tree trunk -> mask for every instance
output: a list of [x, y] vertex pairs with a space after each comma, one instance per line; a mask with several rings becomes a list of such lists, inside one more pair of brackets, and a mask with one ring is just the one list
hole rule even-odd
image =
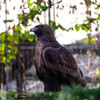
[[16, 81], [17, 93], [22, 93], [24, 91], [22, 91], [23, 77], [23, 68], [21, 67], [19, 53], [20, 49], [19, 48], [21, 47], [18, 46], [18, 51], [19, 49], [18, 53], [16, 56], [16, 61], [14, 65], [15, 65], [16, 71]]
[[[50, 8], [51, 10], [51, 5], [49, 4], [48, 7], [49, 7], [48, 12], [48, 16], [49, 20], [48, 18], [49, 24], [50, 26], [51, 15]], [[48, 0], [48, 4], [49, 3], [51, 3], [51, 0]]]

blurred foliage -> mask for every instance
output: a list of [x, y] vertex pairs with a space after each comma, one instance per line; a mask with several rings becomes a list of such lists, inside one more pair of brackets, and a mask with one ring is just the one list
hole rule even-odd
[[56, 22], [50, 20], [50, 25], [53, 29], [55, 31], [59, 28], [62, 30], [66, 30], [61, 24], [57, 24]]
[[100, 88], [95, 89], [91, 89], [84, 87], [86, 88], [80, 87], [76, 87], [72, 89], [73, 88], [67, 87], [63, 87], [61, 93], [60, 91], [59, 98], [56, 100], [99, 100], [100, 96]]
[[[38, 3], [39, 0], [36, 1], [38, 2], [32, 2], [30, 1], [32, 0], [28, 0], [27, 3], [28, 8], [25, 7], [24, 2], [20, 7], [21, 10], [22, 8], [22, 13], [18, 14], [18, 16], [19, 24], [15, 26], [15, 24], [11, 29], [9, 26], [9, 30], [7, 30], [7, 37], [8, 49], [7, 54], [8, 52], [8, 63], [10, 64], [15, 57], [16, 53], [17, 55], [18, 49], [18, 44], [22, 41], [27, 40], [33, 42], [31, 41], [36, 40], [36, 36], [30, 34], [29, 31], [30, 30], [24, 30], [26, 31], [22, 32], [23, 31], [23, 27], [26, 28], [29, 26], [30, 26], [29, 21], [35, 22], [36, 19], [39, 23], [40, 22], [40, 18], [37, 16], [40, 16], [42, 13], [43, 12], [47, 11], [49, 9], [56, 4], [57, 4], [56, 10], [57, 9], [63, 10], [64, 6], [62, 4], [62, 8], [58, 5], [63, 1], [61, 0], [54, 4], [51, 2], [46, 2], [42, 0], [40, 0], [40, 3], [39, 1]], [[81, 29], [88, 33], [91, 29], [91, 26], [88, 25], [88, 23], [92, 23], [94, 24], [99, 21], [100, 21], [100, 13], [99, 15], [98, 13], [97, 18], [86, 17], [88, 18], [84, 21], [83, 20], [83, 24], [76, 24], [74, 27], [70, 27], [68, 30], [60, 24], [54, 21], [50, 20], [49, 21], [49, 22], [51, 26], [54, 30], [55, 32], [58, 29], [60, 29], [64, 31], [74, 30], [79, 31]], [[6, 49], [6, 39], [5, 41], [6, 37], [6, 32], [2, 32], [0, 35], [0, 62], [4, 62], [2, 63], [6, 64], [6, 52], [4, 51], [6, 51], [5, 47]], [[84, 41], [85, 43], [90, 44], [90, 42], [95, 43], [95, 38], [90, 38], [91, 34], [90, 32], [90, 36], [88, 35], [86, 36], [88, 37], [84, 39]], [[4, 20], [4, 24], [11, 23], [15, 20], [10, 19], [6, 19], [8, 20]], [[96, 10], [100, 8], [100, 5], [97, 4], [93, 2], [89, 1], [90, 2], [95, 5], [97, 6], [95, 8]], [[91, 5], [88, 5], [88, 9], [92, 8], [91, 7]], [[10, 30], [14, 31], [13, 32], [12, 34], [8, 31]], [[25, 12], [24, 9], [28, 9], [28, 12]], [[97, 27], [99, 27], [99, 24], [97, 24]], [[22, 1], [23, 3], [23, 0]]]
[[18, 99], [23, 100], [54, 100], [58, 97], [58, 93], [56, 92], [57, 93], [52, 92], [46, 93], [40, 92], [42, 93], [35, 93], [31, 95], [19, 94], [15, 93], [17, 92], [10, 92], [12, 91], [9, 92], [1, 93], [0, 96], [3, 100], [9, 99], [12, 100], [16, 100], [16, 99], [20, 100]]
[[[36, 14], [37, 15], [41, 15], [41, 13], [49, 9], [49, 5], [52, 6], [53, 6], [51, 3], [47, 2], [48, 4], [48, 6], [46, 6], [44, 1], [43, 1], [40, 3], [36, 2], [32, 2], [32, 4], [30, 0], [28, 0], [28, 7], [30, 8], [28, 13], [25, 13], [23, 10], [23, 13], [18, 15], [19, 19], [19, 20], [23, 26], [27, 27], [28, 25], [28, 21], [29, 19], [34, 22], [36, 21], [34, 21], [35, 19]], [[37, 20], [40, 21], [39, 17], [38, 16]]]
[[100, 75], [100, 70], [97, 70], [95, 73], [98, 75]]
[[1, 97], [5, 100], [6, 100], [6, 98], [12, 99], [14, 100], [14, 99], [29, 100], [99, 100], [100, 98], [100, 88], [94, 89], [90, 89], [86, 87], [82, 88], [84, 87], [73, 87], [75, 88], [68, 87], [62, 87], [62, 90], [58, 92], [54, 92], [42, 93], [35, 93], [31, 95], [19, 94], [18, 94], [14, 92], [9, 92], [1, 93], [0, 96]]
[[[86, 32], [87, 32], [88, 35], [88, 31], [89, 32], [91, 32], [92, 28], [92, 25], [90, 24], [94, 24], [96, 27], [95, 31], [98, 31], [98, 28], [100, 25], [98, 24], [100, 20], [100, 13], [98, 13], [98, 9], [100, 9], [100, 4], [98, 4], [96, 0], [95, 2], [90, 0], [85, 0], [86, 5], [87, 9], [86, 14], [87, 12], [88, 18], [87, 16], [86, 20], [83, 21], [83, 24], [78, 25], [77, 23], [75, 26], [76, 31], [79, 31], [81, 29], [85, 31]], [[91, 38], [91, 33], [89, 33], [89, 35], [86, 36], [88, 37], [84, 39], [84, 41], [86, 44], [90, 44], [91, 43], [95, 44], [96, 41], [95, 38]], [[98, 17], [91, 17], [91, 13], [97, 14], [95, 15]], [[94, 7], [95, 11], [93, 10], [91, 10], [91, 6]], [[97, 13], [96, 11], [97, 9]], [[84, 23], [85, 21], [85, 25]]]
[[81, 27], [81, 29], [86, 31], [87, 33], [90, 29], [90, 28], [88, 24], [83, 24], [85, 23], [78, 25], [77, 23], [75, 26], [76, 31], [79, 31], [80, 29]]
[[[13, 59], [15, 59], [15, 57], [18, 51], [18, 46], [20, 43], [21, 42], [25, 40], [27, 40], [31, 42], [33, 42], [35, 39], [35, 41], [37, 40], [36, 36], [30, 34], [29, 30], [24, 30], [26, 31], [22, 32], [23, 30], [23, 28], [28, 28], [26, 27], [30, 26], [29, 21], [30, 20], [33, 22], [35, 22], [36, 19], [39, 23], [40, 22], [40, 18], [36, 15], [39, 15], [39, 17], [42, 13], [43, 12], [47, 11], [49, 9], [53, 6], [55, 5], [51, 3], [53, 2], [46, 2], [42, 0], [39, 2], [38, 2], [39, 0], [36, 2], [31, 2], [31, 0], [28, 0], [27, 3], [28, 8], [25, 7], [26, 2], [25, 4], [23, 1], [23, 0], [22, 1], [22, 6], [21, 4], [20, 9], [22, 9], [22, 13], [18, 14], [18, 16], [19, 24], [15, 26], [15, 25], [11, 28], [12, 27], [7, 28], [9, 29], [5, 31], [7, 32], [2, 32], [0, 35], [0, 63], [3, 62], [1, 63], [6, 64], [6, 39], [7, 37], [7, 46], [8, 50], [7, 52], [8, 58], [7, 60], [9, 68], [11, 68], [10, 64], [12, 63]], [[59, 28], [63, 30], [65, 30], [65, 28], [62, 28], [64, 27], [59, 24], [57, 25], [56, 26], [56, 22], [51, 21], [50, 23], [54, 30], [58, 29]], [[11, 23], [15, 20], [9, 19], [5, 20], [2, 21], [6, 24], [9, 23]], [[24, 9], [28, 9], [28, 12], [25, 12]], [[12, 30], [12, 33], [9, 32], [9, 30]], [[58, 5], [61, 2], [57, 2]], [[6, 66], [5, 69], [6, 71]], [[6, 3], [5, 1], [4, 3]], [[46, 3], [48, 4], [45, 4]], [[15, 10], [15, 7], [14, 8]]]
[[[8, 45], [7, 43], [8, 49], [7, 53], [8, 55], [8, 63], [10, 64], [15, 57], [16, 53], [17, 55], [18, 49], [18, 43], [20, 43], [22, 41], [27, 40], [31, 42], [36, 39], [36, 36], [30, 34], [29, 30], [25, 30], [23, 34], [22, 32], [22, 28], [21, 25], [17, 25], [17, 26], [12, 28], [13, 33], [11, 36], [10, 32], [7, 32], [7, 41]], [[3, 31], [0, 35], [0, 59], [5, 65], [6, 63], [6, 56], [5, 58], [6, 52], [5, 53], [6, 44], [6, 37], [5, 39], [6, 33], [4, 32]]]
[[4, 20], [4, 23], [11, 22], [15, 21], [13, 20]]

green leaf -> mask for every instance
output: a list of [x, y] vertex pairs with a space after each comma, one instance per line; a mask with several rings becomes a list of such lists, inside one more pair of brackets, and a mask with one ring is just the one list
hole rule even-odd
[[79, 31], [80, 29], [80, 27], [77, 23], [75, 26], [76, 31]]
[[22, 28], [19, 24], [16, 28], [15, 26], [15, 31], [22, 31]]
[[19, 37], [19, 33], [18, 32], [14, 32], [14, 37]]
[[84, 41], [86, 44], [89, 44], [89, 38], [85, 38]]
[[5, 40], [5, 32], [2, 32], [0, 35], [0, 41], [4, 42]]
[[50, 20], [49, 22], [51, 27], [55, 25], [56, 27], [56, 22]]
[[67, 30], [60, 24], [56, 25], [56, 23], [57, 22], [53, 21], [50, 20], [49, 22], [51, 27], [52, 27], [54, 31], [58, 29], [59, 28], [63, 30]]
[[90, 40], [94, 45], [95, 43], [95, 38], [93, 38]]
[[5, 44], [1, 43], [0, 44], [0, 51], [4, 51], [5, 48]]
[[58, 25], [60, 29], [65, 30], [66, 30], [64, 27], [59, 24], [60, 25]]
[[52, 6], [53, 5], [52, 2], [47, 2], [49, 6]]
[[11, 50], [9, 48], [8, 50], [8, 54], [11, 54]]
[[22, 14], [18, 14], [19, 21], [22, 22], [23, 18], [23, 15]]
[[46, 6], [40, 6], [40, 8], [44, 11], [45, 11], [50, 7]]
[[100, 5], [96, 5], [98, 6], [94, 8], [97, 10], [100, 8]]
[[30, 2], [32, 1], [28, 0], [28, 7], [32, 6], [34, 4]]
[[5, 65], [6, 63], [6, 59], [5, 55], [2, 59], [2, 61]]
[[81, 26], [83, 30], [85, 30], [87, 32], [90, 30], [86, 27], [84, 26]]
[[9, 43], [8, 46], [8, 48], [13, 49], [12, 43]]
[[58, 29], [59, 28], [58, 24], [57, 26], [52, 26], [52, 27], [54, 31]]
[[13, 20], [3, 20], [4, 23], [11, 22], [15, 21]]
[[96, 24], [93, 22], [96, 21], [96, 18], [90, 18], [88, 16], [86, 21]]
[[14, 50], [14, 54], [17, 54], [18, 50], [18, 49], [19, 48], [15, 47], [12, 49]]
[[5, 53], [5, 51], [0, 51], [0, 55], [4, 55]]
[[26, 38], [29, 34], [29, 30], [25, 30], [24, 32], [26, 36]]
[[0, 43], [0, 55], [4, 55], [5, 51], [4, 52], [5, 48], [5, 43]]
[[17, 44], [19, 43], [19, 37], [14, 37], [14, 43]]
[[9, 55], [8, 53], [8, 58], [11, 62], [12, 59], [14, 59], [15, 55], [11, 53]]
[[88, 5], [88, 8], [91, 8], [91, 5]]
[[[12, 69], [13, 68], [9, 65], [7, 66], [8, 70]], [[6, 65], [4, 68], [5, 72], [6, 70]]]
[[100, 13], [97, 18], [97, 20], [100, 20]]
[[81, 24], [78, 26], [87, 32], [90, 30], [90, 26], [89, 28], [88, 24], [83, 24], [85, 23]]

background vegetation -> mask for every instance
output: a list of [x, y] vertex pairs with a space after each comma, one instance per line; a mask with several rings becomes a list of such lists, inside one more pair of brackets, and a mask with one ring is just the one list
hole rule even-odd
[[31, 95], [19, 94], [18, 94], [14, 92], [9, 92], [0, 94], [0, 97], [4, 99], [5, 100], [8, 98], [9, 100], [9, 98], [14, 100], [14, 99], [29, 100], [99, 100], [100, 96], [100, 88], [96, 89], [91, 89], [84, 87], [86, 88], [78, 87], [73, 87], [75, 88], [67, 87], [62, 87], [62, 90], [58, 92], [54, 92], [42, 93], [35, 93]]
[[[69, 27], [68, 29], [64, 27], [59, 23], [58, 24], [55, 20], [51, 20], [50, 11], [51, 7], [54, 7], [55, 5], [59, 5], [58, 6], [56, 9], [61, 10], [59, 6], [61, 2], [63, 1], [61, 0], [55, 3], [51, 2], [51, 0], [48, 0], [48, 2], [46, 2], [42, 0], [38, 0], [35, 2], [31, 2], [31, 0], [29, 0], [26, 2], [25, 2], [22, 0], [22, 4], [20, 7], [21, 10], [22, 8], [22, 13], [18, 14], [18, 25], [14, 25], [13, 27], [8, 27], [8, 30], [4, 31], [6, 32], [1, 32], [0, 37], [0, 63], [3, 63], [5, 72], [7, 72], [6, 68], [6, 64], [8, 66], [8, 70], [11, 69], [12, 69], [12, 64], [15, 59], [16, 59], [16, 55], [18, 54], [19, 46], [20, 48], [20, 43], [24, 41], [35, 42], [37, 39], [35, 35], [30, 34], [29, 30], [25, 30], [30, 26], [30, 21], [35, 23], [36, 19], [40, 24], [40, 17], [44, 11], [45, 12], [48, 11], [48, 23], [54, 30], [55, 31], [60, 28], [61, 30], [66, 31], [74, 30], [79, 31], [80, 29], [84, 30], [87, 34], [87, 38], [84, 39], [84, 42], [87, 44], [93, 43], [94, 45], [97, 40], [95, 38], [91, 38], [91, 36], [92, 24], [96, 25], [95, 31], [97, 31], [99, 30], [100, 14], [97, 13], [97, 17], [93, 18], [91, 16], [92, 9], [91, 11], [91, 6], [95, 5], [95, 8], [94, 8], [96, 11], [100, 9], [100, 4], [93, 2], [90, 0], [85, 0], [85, 2], [87, 10], [87, 15], [89, 15], [86, 19], [82, 24], [77, 24], [73, 27]], [[34, 100], [51, 100], [55, 99], [60, 100], [86, 100], [84, 99], [93, 100], [99, 100], [100, 96], [100, 88], [96, 89], [81, 88], [79, 87], [73, 88], [67, 87], [63, 87], [61, 92], [55, 93], [37, 93], [30, 96], [19, 94], [18, 94], [14, 92], [9, 92], [0, 94], [1, 97], [6, 98], [14, 98], [12, 99], [20, 98], [24, 100], [28, 100], [32, 98]], [[8, 24], [6, 23], [11, 23], [15, 20], [9, 19], [5, 19], [4, 22], [6, 26]], [[76, 6], [72, 6], [73, 10], [75, 7]], [[29, 12], [24, 12], [26, 11], [26, 8], [28, 11]], [[25, 6], [27, 3], [27, 8]], [[12, 29], [12, 33], [10, 32]], [[62, 9], [64, 7], [63, 5]], [[14, 7], [13, 11], [15, 9]], [[7, 12], [4, 13], [7, 14]], [[4, 3], [6, 3], [5, 1]]]
[[[19, 21], [18, 25], [15, 26], [15, 24], [13, 27], [9, 27], [5, 32], [1, 32], [0, 37], [0, 61], [4, 63], [5, 65], [6, 63], [6, 53], [5, 55], [6, 40], [7, 38], [7, 48], [8, 48], [7, 52], [8, 58], [7, 62], [10, 63], [11, 63], [12, 59], [14, 59], [16, 52], [17, 54], [18, 48], [15, 47], [22, 41], [27, 40], [33, 42], [31, 41], [36, 40], [36, 36], [30, 34], [29, 31], [30, 30], [24, 30], [24, 32], [21, 31], [27, 27], [31, 25], [29, 25], [29, 20], [33, 21], [34, 23], [36, 19], [39, 23], [40, 22], [40, 18], [36, 16], [38, 15], [41, 16], [42, 12], [46, 12], [47, 10], [51, 9], [51, 7], [57, 4], [58, 6], [62, 1], [62, 0], [54, 4], [50, 0], [47, 2], [41, 0], [37, 0], [37, 2], [31, 2], [31, 0], [28, 0], [28, 2], [26, 2], [22, 5], [21, 4], [20, 9], [22, 9], [22, 13], [20, 14], [18, 14], [18, 21]], [[69, 27], [69, 29], [67, 29], [60, 24], [59, 24], [53, 20], [49, 19], [51, 18], [48, 19], [49, 23], [55, 31], [59, 28], [66, 31], [74, 30], [79, 31], [80, 29], [85, 30], [83, 31], [87, 32], [87, 37], [87, 38], [84, 39], [85, 43], [89, 44], [90, 42], [95, 43], [95, 38], [91, 38], [90, 40], [90, 37], [91, 33], [88, 33], [89, 32], [91, 32], [91, 25], [92, 23], [97, 25], [96, 30], [100, 29], [99, 28], [99, 23], [98, 23], [100, 20], [100, 13], [99, 15], [98, 13], [96, 18], [88, 17], [87, 18], [83, 23], [79, 25], [80, 24], [76, 24], [75, 27]], [[85, 3], [86, 1], [87, 12], [93, 12], [88, 9], [90, 9], [92, 5], [96, 5], [95, 8], [95, 10], [98, 10], [100, 7], [100, 5], [98, 4], [95, 3], [97, 2], [93, 2], [90, 0], [86, 0]], [[7, 23], [11, 23], [14, 21], [10, 19], [5, 19], [4, 21], [5, 25]], [[28, 7], [26, 8], [25, 9], [25, 4], [27, 3]], [[12, 30], [12, 34], [8, 31], [11, 30]], [[25, 10], [28, 9], [28, 12], [23, 11]], [[57, 9], [59, 9], [59, 6], [58, 7]], [[10, 69], [10, 66], [9, 67]]]

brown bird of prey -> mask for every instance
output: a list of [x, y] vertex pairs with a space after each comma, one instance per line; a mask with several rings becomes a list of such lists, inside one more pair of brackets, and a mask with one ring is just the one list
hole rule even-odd
[[34, 59], [35, 66], [37, 75], [39, 79], [43, 82], [44, 86], [44, 91], [56, 91], [60, 90], [61, 85], [67, 85], [72, 86], [72, 87], [76, 85], [85, 86], [86, 84], [81, 71], [78, 66], [75, 60], [71, 54], [72, 53], [69, 53], [67, 49], [62, 46], [57, 42], [55, 37], [54, 36], [54, 32], [52, 28], [48, 25], [44, 25], [40, 24], [42, 25], [38, 25], [33, 28], [30, 29], [30, 31], [35, 33], [36, 34], [38, 39], [36, 45]]

